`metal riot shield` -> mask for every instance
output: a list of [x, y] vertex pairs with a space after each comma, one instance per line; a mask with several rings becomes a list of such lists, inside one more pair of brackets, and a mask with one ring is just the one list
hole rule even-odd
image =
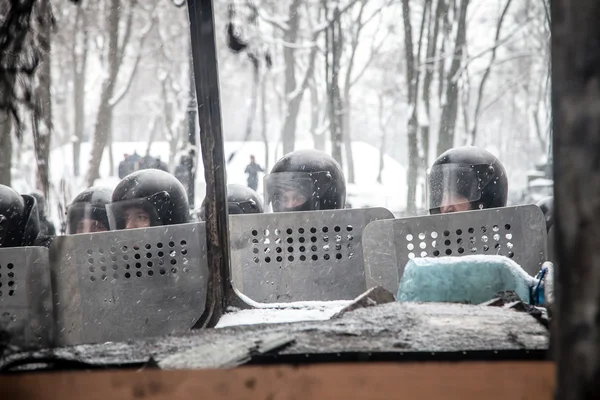
[[547, 260], [547, 239], [544, 215], [536, 205], [521, 206], [391, 220], [371, 222], [365, 229], [363, 236], [364, 258], [368, 288], [381, 286], [393, 293], [397, 293], [400, 281], [407, 261], [415, 257], [431, 257], [458, 256], [478, 254], [503, 255], [512, 259], [531, 275], [535, 275], [539, 270], [543, 262]]
[[117, 341], [168, 334], [190, 330], [205, 309], [208, 279], [208, 270], [205, 245], [206, 241], [204, 222], [178, 225], [57, 237], [51, 247], [51, 267], [55, 299], [55, 310], [59, 344], [64, 345]]
[[347, 300], [356, 298], [366, 290], [361, 239], [366, 225], [373, 221], [393, 218], [393, 213], [383, 208], [338, 210], [265, 214], [234, 215], [230, 217], [230, 226], [233, 281], [237, 289], [255, 301], [269, 303], [303, 301]]
[[54, 338], [54, 326], [52, 310], [52, 291], [50, 273], [48, 249], [41, 247], [22, 247], [18, 248], [0, 248], [0, 331], [8, 333], [8, 342], [21, 347], [31, 348], [52, 346]]

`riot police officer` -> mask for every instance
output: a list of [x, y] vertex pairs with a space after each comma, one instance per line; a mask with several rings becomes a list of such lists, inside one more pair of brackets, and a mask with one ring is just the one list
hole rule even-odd
[[506, 172], [501, 162], [492, 154], [482, 149], [471, 146], [452, 148], [442, 154], [433, 164], [429, 172], [428, 192], [430, 214], [447, 213], [492, 208], [505, 207], [507, 203], [508, 183]]
[[124, 178], [113, 191], [111, 204], [107, 207], [111, 229], [126, 229], [143, 228], [153, 226], [181, 224], [189, 222], [190, 218], [188, 199], [183, 185], [172, 175], [164, 171], [153, 169], [145, 169], [133, 173]]
[[101, 187], [91, 187], [78, 194], [72, 202], [67, 208], [67, 234], [76, 234], [103, 232], [109, 230], [109, 224], [106, 207], [111, 201], [112, 190]]
[[266, 193], [267, 197], [265, 201], [276, 212], [307, 211], [341, 209], [345, 208], [346, 192], [346, 184], [343, 172], [339, 164], [329, 154], [315, 150], [298, 150], [286, 155], [275, 164], [270, 173], [265, 177]]
[[38, 212], [40, 227], [40, 234], [47, 236], [56, 236], [56, 230], [54, 225], [47, 217], [47, 205], [44, 197], [42, 193], [38, 191], [31, 192], [31, 196], [35, 198]]
[[[227, 189], [228, 211], [229, 215], [243, 214], [262, 213], [264, 212], [263, 204], [258, 194], [250, 188], [246, 186], [235, 184], [228, 184]], [[197, 216], [199, 220], [206, 220], [207, 215], [206, 204], [206, 198], [202, 203], [201, 207], [196, 212]]]
[[35, 199], [29, 195], [21, 195], [11, 188], [4, 185], [0, 185], [0, 247], [17, 247], [38, 245], [38, 238], [40, 234], [38, 214]]

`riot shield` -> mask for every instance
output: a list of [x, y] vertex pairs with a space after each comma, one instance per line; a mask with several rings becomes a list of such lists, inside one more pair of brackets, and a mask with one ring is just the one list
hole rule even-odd
[[489, 255], [502, 255], [514, 260], [530, 275], [536, 275], [546, 258], [547, 239], [544, 215], [536, 205], [521, 206], [492, 209], [372, 222], [365, 229], [363, 234], [364, 258], [368, 287], [381, 286], [393, 293], [397, 293], [399, 284], [407, 261], [412, 258], [421, 257], [461, 256], [478, 254]]
[[52, 345], [54, 338], [54, 328], [52, 308], [52, 292], [49, 263], [48, 249], [41, 247], [21, 247], [17, 248], [0, 248], [0, 331], [6, 332], [9, 343], [22, 347], [48, 347]]
[[55, 295], [55, 311], [58, 329], [58, 343], [64, 345], [128, 340], [132, 338], [155, 336], [187, 331], [194, 325], [204, 310], [208, 288], [208, 268], [206, 260], [206, 240], [204, 222], [178, 225], [57, 237], [51, 247], [51, 266]]
[[355, 298], [366, 291], [363, 260], [363, 252], [361, 240], [364, 228], [372, 221], [393, 218], [393, 213], [383, 208], [364, 209], [236, 215], [230, 217], [231, 234], [232, 268], [233, 281], [237, 289], [255, 301], [269, 303], [303, 301], [347, 300]]

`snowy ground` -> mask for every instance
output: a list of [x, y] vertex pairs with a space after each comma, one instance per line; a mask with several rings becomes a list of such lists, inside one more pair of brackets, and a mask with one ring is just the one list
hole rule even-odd
[[307, 321], [327, 320], [351, 303], [353, 301], [312, 301], [288, 303], [273, 303], [269, 304], [257, 303], [246, 297], [240, 294], [246, 303], [254, 307], [254, 309], [243, 310], [231, 309], [220, 319], [216, 327], [221, 328], [230, 326], [249, 325], [267, 323], [271, 324]]

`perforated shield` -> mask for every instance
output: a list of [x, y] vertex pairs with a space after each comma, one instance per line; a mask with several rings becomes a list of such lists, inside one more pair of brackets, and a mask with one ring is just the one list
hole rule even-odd
[[382, 208], [302, 212], [266, 214], [233, 215], [230, 219], [232, 258], [232, 274], [235, 286], [243, 293], [255, 301], [268, 303], [319, 300], [331, 300], [352, 299], [363, 293], [366, 289], [361, 240], [365, 226], [372, 221], [394, 217], [391, 212]]
[[25, 247], [21, 248], [10, 248], [0, 249], [0, 331], [8, 331], [9, 343], [24, 347], [48, 347], [52, 344], [54, 337], [54, 327], [52, 311], [52, 293], [48, 253], [48, 249], [41, 247]]
[[546, 260], [546, 232], [544, 216], [539, 207], [532, 205], [522, 206], [391, 220], [374, 222], [368, 225], [363, 234], [364, 256], [368, 287], [382, 286], [393, 293], [397, 293], [399, 285], [406, 263], [410, 258], [421, 257], [459, 256], [478, 254], [503, 255], [512, 259], [531, 275], [535, 275]]
[[204, 222], [180, 225], [59, 237], [53, 242], [51, 250], [52, 258], [51, 262], [59, 343], [65, 345], [123, 340], [168, 334], [189, 330], [199, 318], [204, 310], [207, 292], [208, 272]]

